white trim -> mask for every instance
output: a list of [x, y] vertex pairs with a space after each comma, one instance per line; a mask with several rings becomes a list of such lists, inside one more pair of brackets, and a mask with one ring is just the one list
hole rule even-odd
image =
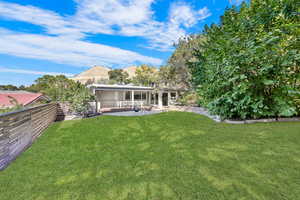
[[151, 87], [140, 86], [126, 85], [113, 85], [97, 84], [92, 84], [87, 86], [89, 88], [93, 88], [100, 89], [98, 88], [109, 89], [127, 89], [144, 90], [152, 90], [155, 88]]

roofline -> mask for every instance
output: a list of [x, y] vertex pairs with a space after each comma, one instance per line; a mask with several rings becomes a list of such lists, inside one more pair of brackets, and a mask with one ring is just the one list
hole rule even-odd
[[95, 88], [97, 90], [107, 90], [111, 89], [116, 90], [127, 90], [125, 89], [134, 90], [154, 90], [154, 88], [152, 87], [140, 86], [124, 85], [113, 85], [97, 84], [92, 84], [87, 86], [89, 88]]
[[42, 95], [36, 97], [36, 98], [24, 105], [23, 106], [29, 105], [30, 104], [42, 98], [44, 98], [46, 100], [50, 101], [51, 99], [47, 96], [44, 95], [40, 93], [38, 93]]
[[150, 91], [154, 90], [163, 91], [189, 91], [181, 88], [158, 88], [143, 86], [124, 85], [117, 85], [99, 84], [91, 84], [86, 86], [89, 88], [94, 88], [96, 90], [146, 90]]

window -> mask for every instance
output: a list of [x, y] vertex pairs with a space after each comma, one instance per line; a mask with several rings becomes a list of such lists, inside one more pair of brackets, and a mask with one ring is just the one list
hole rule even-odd
[[131, 100], [131, 91], [126, 91], [125, 96], [125, 100], [128, 100], [126, 101]]
[[134, 95], [134, 100], [141, 100], [141, 92], [135, 92]]
[[174, 100], [176, 99], [176, 93], [172, 92], [171, 95], [171, 99]]
[[142, 100], [146, 100], [146, 92], [143, 92], [142, 95]]

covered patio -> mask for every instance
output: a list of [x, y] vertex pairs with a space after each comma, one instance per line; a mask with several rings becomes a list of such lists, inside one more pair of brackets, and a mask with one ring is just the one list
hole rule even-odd
[[94, 104], [95, 110], [98, 112], [104, 112], [124, 110], [131, 110], [135, 107], [144, 110], [150, 110], [154, 106], [159, 108], [163, 108], [163, 106], [167, 106], [171, 105], [175, 103], [179, 96], [179, 91], [170, 89], [157, 90], [152, 87], [137, 86], [127, 85], [111, 85], [93, 84], [88, 86], [92, 91], [96, 98]]

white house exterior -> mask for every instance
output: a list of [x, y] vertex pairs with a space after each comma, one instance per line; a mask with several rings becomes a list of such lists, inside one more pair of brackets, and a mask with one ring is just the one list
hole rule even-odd
[[95, 109], [99, 112], [111, 111], [116, 110], [132, 109], [136, 107], [143, 109], [151, 108], [152, 106], [156, 106], [161, 109], [165, 106], [168, 106], [175, 103], [179, 96], [180, 92], [179, 90], [171, 89], [166, 89], [168, 88], [158, 90], [152, 87], [137, 86], [127, 85], [112, 85], [94, 84], [88, 85], [88, 86], [96, 97], [96, 102], [94, 103]]

